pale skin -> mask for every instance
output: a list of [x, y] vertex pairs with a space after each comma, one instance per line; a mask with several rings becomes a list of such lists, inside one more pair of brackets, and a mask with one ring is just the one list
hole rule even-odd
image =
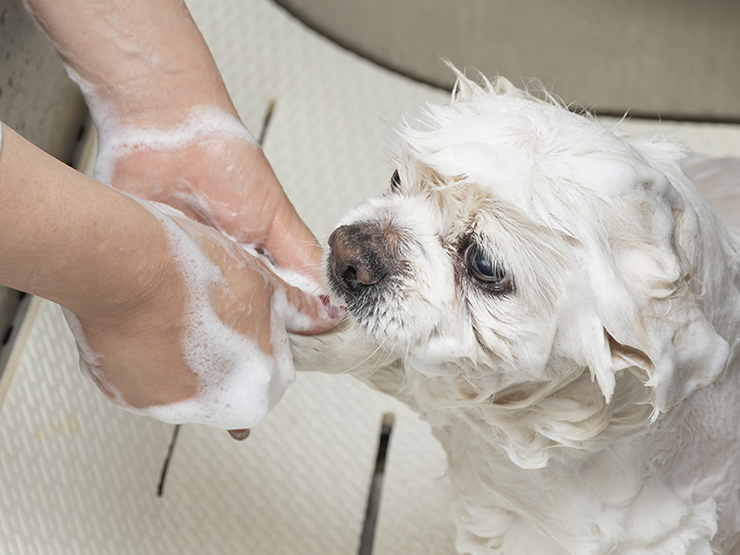
[[[93, 114], [102, 136], [119, 126], [160, 130], [171, 129], [206, 107], [216, 107], [239, 118], [209, 50], [183, 2], [179, 0], [102, 0], [98, 1], [64, 0], [28, 0], [28, 4], [34, 16], [57, 48], [66, 64], [94, 88], [99, 100], [93, 107]], [[216, 226], [237, 238], [265, 248], [281, 266], [295, 268], [319, 278], [320, 246], [293, 208], [262, 151], [239, 139], [215, 136], [182, 150], [162, 152], [141, 149], [118, 161], [113, 171], [113, 185], [142, 197], [169, 203]], [[210, 206], [207, 214], [182, 200], [182, 189], [196, 190], [205, 194]]]
[[[85, 176], [44, 154], [4, 126], [0, 170], [3, 200], [0, 210], [0, 283], [53, 300], [77, 315], [90, 349], [98, 355], [104, 379], [131, 405], [139, 408], [176, 402], [193, 396], [200, 384], [184, 362], [180, 340], [188, 295], [161, 222], [135, 199]], [[248, 140], [214, 130], [205, 137], [177, 150], [137, 148], [112, 163], [112, 185], [137, 197], [171, 204], [198, 222], [174, 218], [226, 278], [209, 298], [221, 321], [255, 342], [267, 355], [272, 352], [269, 328], [272, 295], [276, 289], [283, 289], [292, 305], [312, 318], [310, 328], [288, 329], [308, 333], [322, 332], [335, 324], [335, 314], [323, 300], [286, 285], [271, 273], [268, 263], [250, 255], [215, 229], [266, 251], [279, 264], [318, 280], [321, 248], [289, 202], [262, 151]], [[183, 3], [175, 0], [80, 1], [70, 0], [28, 0], [29, 8], [71, 69], [93, 88], [92, 114], [103, 136], [123, 127], [166, 132], [206, 107], [238, 117], [207, 47]]]

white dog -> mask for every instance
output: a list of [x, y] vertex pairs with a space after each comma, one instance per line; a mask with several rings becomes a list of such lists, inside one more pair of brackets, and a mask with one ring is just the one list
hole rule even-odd
[[389, 193], [352, 211], [330, 237], [327, 272], [332, 289], [348, 307], [354, 325], [369, 340], [365, 353], [358, 353], [356, 340], [344, 360], [322, 341], [340, 344], [348, 340], [343, 331], [320, 338], [297, 338], [296, 363], [304, 368], [345, 370], [380, 344], [383, 353], [360, 367], [393, 360], [371, 374], [370, 384], [407, 402], [428, 420], [447, 453], [460, 553], [546, 555], [575, 554], [724, 554], [740, 548], [740, 241], [728, 233], [681, 169], [686, 151], [658, 137], [622, 138], [594, 121], [520, 91], [503, 78], [477, 85], [460, 74], [451, 105], [430, 107], [421, 129], [402, 129], [397, 164]]

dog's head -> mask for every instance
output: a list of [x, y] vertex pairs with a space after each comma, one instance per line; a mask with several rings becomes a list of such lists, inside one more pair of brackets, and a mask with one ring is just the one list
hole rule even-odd
[[707, 318], [702, 289], [711, 287], [711, 276], [699, 267], [711, 240], [700, 237], [703, 221], [712, 215], [686, 202], [691, 188], [679, 168], [682, 150], [657, 140], [624, 140], [591, 119], [571, 113], [553, 102], [539, 101], [501, 79], [479, 86], [460, 75], [451, 105], [429, 107], [422, 129], [402, 129], [397, 164], [387, 194], [351, 211], [329, 238], [327, 270], [332, 289], [343, 299], [356, 322], [375, 342], [412, 360], [412, 366], [427, 378], [430, 393], [438, 403], [465, 398], [480, 403], [530, 407], [540, 400], [558, 398], [565, 407], [578, 389], [601, 397], [598, 413], [620, 392], [619, 381], [632, 392], [638, 382], [648, 414], [670, 409], [695, 389], [712, 381], [722, 369], [729, 349]]

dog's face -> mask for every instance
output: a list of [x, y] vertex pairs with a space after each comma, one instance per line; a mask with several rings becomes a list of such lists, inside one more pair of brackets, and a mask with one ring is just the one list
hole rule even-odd
[[[483, 89], [462, 78], [450, 106], [430, 107], [424, 128], [401, 131], [397, 169], [391, 178], [388, 192], [349, 213], [330, 237], [327, 271], [332, 290], [343, 299], [356, 323], [373, 340], [404, 357], [427, 378], [455, 383], [456, 391], [480, 402], [521, 402], [522, 397], [543, 397], [576, 382], [584, 374], [596, 379], [607, 403], [613, 395], [620, 375], [629, 373], [648, 386], [651, 404], [664, 411], [698, 386], [709, 382], [721, 368], [728, 349], [706, 318], [691, 279], [691, 261], [676, 237], [695, 234], [696, 220], [663, 172], [655, 169], [655, 158], [670, 158], [670, 168], [677, 168], [678, 152], [655, 152], [622, 139], [595, 122], [548, 103], [539, 102], [501, 82]], [[690, 372], [679, 372], [681, 364], [691, 366]], [[682, 345], [690, 336], [693, 347]]]

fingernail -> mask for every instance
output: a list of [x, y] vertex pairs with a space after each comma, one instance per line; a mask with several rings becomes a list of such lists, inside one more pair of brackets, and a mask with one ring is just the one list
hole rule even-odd
[[337, 307], [331, 304], [330, 298], [326, 295], [320, 295], [320, 298], [324, 307], [326, 313], [329, 319], [336, 320], [340, 319], [346, 313], [346, 309], [343, 307]]
[[250, 434], [250, 429], [237, 429], [235, 430], [228, 430], [228, 432], [232, 438], [238, 441], [242, 441], [246, 439]]

